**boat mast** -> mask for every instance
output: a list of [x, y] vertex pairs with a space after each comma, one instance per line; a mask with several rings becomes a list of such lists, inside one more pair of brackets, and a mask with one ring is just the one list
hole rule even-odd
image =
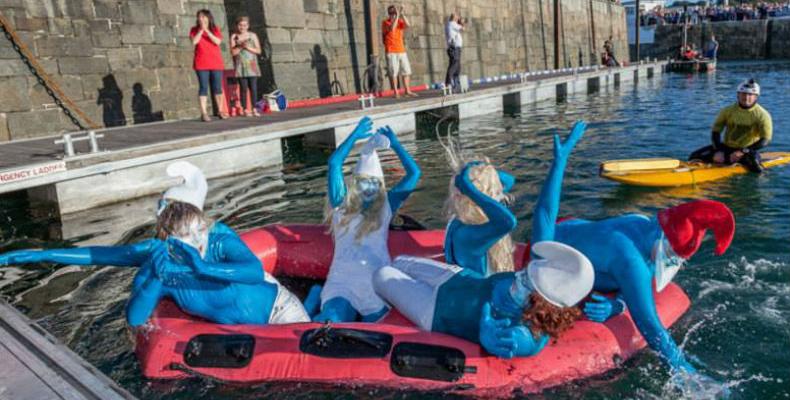
[[688, 17], [687, 6], [685, 3], [683, 6], [683, 50], [685, 50], [687, 45], [687, 37]]

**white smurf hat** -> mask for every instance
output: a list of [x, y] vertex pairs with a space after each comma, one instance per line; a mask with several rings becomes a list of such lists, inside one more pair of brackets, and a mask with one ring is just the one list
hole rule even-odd
[[539, 294], [549, 302], [560, 307], [571, 307], [586, 297], [592, 289], [594, 280], [594, 271], [590, 261], [579, 251], [567, 245], [553, 241], [541, 241], [533, 245], [531, 249], [532, 253], [542, 258], [530, 261], [527, 271], [533, 287]]
[[168, 165], [167, 170], [167, 174], [171, 177], [182, 177], [184, 182], [167, 190], [162, 197], [164, 199], [178, 201], [190, 204], [202, 211], [207, 193], [207, 181], [202, 171], [194, 165], [185, 161], [178, 161]]
[[354, 175], [362, 175], [379, 178], [383, 178], [384, 176], [380, 161], [377, 152], [378, 149], [385, 149], [390, 147], [390, 141], [386, 136], [379, 134], [374, 134], [363, 147], [360, 153], [360, 158], [354, 170]]

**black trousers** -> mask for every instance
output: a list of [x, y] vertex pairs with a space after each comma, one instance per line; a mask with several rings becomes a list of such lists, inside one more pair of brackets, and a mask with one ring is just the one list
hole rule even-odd
[[459, 78], [461, 67], [461, 47], [450, 47], [446, 50], [449, 57], [449, 63], [448, 68], [446, 73], [445, 84], [449, 86], [451, 85], [455, 88], [459, 83]]
[[[689, 161], [696, 160], [708, 163], [714, 163], [713, 158], [716, 152], [723, 152], [725, 164], [732, 164], [729, 160], [730, 155], [739, 149], [732, 148], [723, 145], [716, 149], [713, 145], [709, 145], [694, 151], [689, 157]], [[739, 162], [742, 165], [752, 172], [761, 173], [763, 170], [759, 153], [755, 151], [752, 151], [743, 155]]]
[[258, 77], [242, 77], [238, 79], [240, 86], [240, 98], [242, 107], [246, 112], [247, 108], [247, 92], [249, 87], [251, 94], [252, 108], [254, 109], [256, 104], [258, 100], [257, 87], [257, 83]]

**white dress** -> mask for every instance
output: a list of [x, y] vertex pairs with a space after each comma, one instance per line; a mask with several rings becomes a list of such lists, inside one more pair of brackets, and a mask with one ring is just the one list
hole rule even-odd
[[380, 268], [392, 263], [387, 245], [389, 229], [392, 213], [388, 202], [386, 198], [380, 212], [381, 223], [378, 229], [366, 235], [357, 242], [356, 234], [362, 221], [362, 215], [355, 215], [344, 229], [338, 227], [340, 221], [344, 215], [342, 209], [336, 209], [332, 221], [334, 236], [334, 255], [330, 270], [321, 294], [322, 305], [332, 298], [341, 297], [349, 301], [354, 308], [362, 315], [368, 315], [381, 310], [387, 305], [374, 291], [372, 283], [373, 274]]

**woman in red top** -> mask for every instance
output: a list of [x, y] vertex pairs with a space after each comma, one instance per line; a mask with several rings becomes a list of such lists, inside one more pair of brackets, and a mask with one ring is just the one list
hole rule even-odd
[[197, 12], [196, 25], [190, 30], [190, 37], [195, 48], [194, 62], [193, 66], [197, 74], [199, 85], [199, 98], [202, 120], [206, 122], [211, 120], [207, 112], [207, 99], [209, 83], [220, 112], [219, 117], [223, 119], [229, 118], [222, 108], [225, 103], [224, 95], [222, 91], [222, 73], [224, 69], [224, 64], [220, 47], [222, 36], [220, 29], [215, 25], [213, 17], [210, 11], [206, 9], [202, 9]]

